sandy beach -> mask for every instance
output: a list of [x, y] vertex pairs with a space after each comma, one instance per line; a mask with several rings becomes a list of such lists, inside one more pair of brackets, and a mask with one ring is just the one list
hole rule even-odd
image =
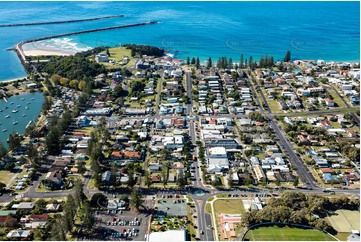
[[72, 54], [70, 53], [69, 53], [58, 51], [41, 50], [23, 50], [25, 56], [46, 56], [50, 55], [61, 56], [68, 56]]
[[27, 79], [27, 76], [23, 76], [25, 77], [13, 78], [15, 79], [4, 80], [0, 81], [0, 83], [9, 83], [17, 81], [23, 81], [24, 78]]

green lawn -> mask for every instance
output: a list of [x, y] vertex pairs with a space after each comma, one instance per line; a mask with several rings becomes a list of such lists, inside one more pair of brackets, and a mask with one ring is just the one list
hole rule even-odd
[[9, 171], [5, 170], [1, 170], [0, 173], [0, 182], [6, 184], [8, 184], [10, 180], [15, 174], [16, 173], [12, 173]]
[[258, 227], [247, 232], [243, 240], [258, 241], [335, 241], [335, 239], [326, 234], [321, 231], [314, 229], [304, 229], [298, 228], [282, 227], [275, 226], [271, 227]]
[[[110, 54], [109, 58], [110, 60], [114, 60], [117, 62], [121, 61], [124, 59], [121, 57], [126, 56], [127, 56], [131, 59], [130, 60], [126, 65], [120, 67], [124, 67], [128, 68], [134, 65], [135, 63], [135, 59], [131, 57], [131, 53], [130, 49], [126, 49], [125, 47], [115, 47], [109, 49]], [[117, 64], [103, 63], [101, 64], [103, 64], [109, 68], [111, 69], [114, 68], [121, 66]], [[101, 53], [106, 53], [105, 51]]]
[[267, 100], [269, 107], [270, 108], [272, 112], [280, 112], [282, 111], [279, 103], [277, 102], [279, 101], [273, 100]]
[[333, 98], [333, 100], [338, 107], [346, 107], [345, 103], [344, 103], [340, 97], [333, 89], [329, 88], [328, 87], [327, 91]]
[[88, 184], [87, 187], [89, 190], [93, 190], [96, 189], [95, 184], [95, 179], [90, 179]]
[[244, 213], [244, 209], [242, 201], [239, 199], [218, 199], [213, 203], [215, 215], [217, 216], [221, 213], [228, 214], [242, 214]]
[[211, 204], [210, 203], [206, 203], [205, 212], [211, 214], [212, 213]]

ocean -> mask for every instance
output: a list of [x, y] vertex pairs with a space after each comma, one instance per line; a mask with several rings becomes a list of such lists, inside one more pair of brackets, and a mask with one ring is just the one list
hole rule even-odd
[[6, 50], [19, 42], [28, 39], [82, 30], [149, 21], [159, 21], [160, 24], [84, 34], [30, 44], [27, 48], [63, 49], [69, 51], [79, 51], [102, 45], [114, 46], [127, 43], [146, 44], [157, 46], [171, 51], [179, 58], [198, 56], [203, 60], [209, 57], [216, 59], [221, 56], [232, 57], [234, 62], [238, 62], [240, 54], [244, 54], [245, 58], [252, 55], [255, 60], [267, 54], [273, 56], [277, 60], [283, 59], [287, 50], [291, 50], [293, 59], [322, 59], [328, 61], [340, 61], [359, 62], [360, 50], [360, 2], [343, 2], [338, 2], [0, 2], [0, 24], [11, 23], [22, 23], [38, 21], [55, 21], [123, 14], [125, 18], [118, 18], [75, 23], [0, 28], [0, 80], [6, 80], [25, 76], [26, 74], [14, 52]]

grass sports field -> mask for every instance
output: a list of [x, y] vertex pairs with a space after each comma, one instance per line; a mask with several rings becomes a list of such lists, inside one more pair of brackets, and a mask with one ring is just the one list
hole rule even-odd
[[256, 241], [335, 241], [335, 239], [326, 234], [321, 231], [314, 229], [306, 229], [285, 227], [272, 226], [268, 227], [258, 227], [247, 232], [243, 240]]
[[336, 214], [326, 218], [328, 219], [328, 220], [334, 229], [338, 232], [349, 232], [353, 229], [355, 230], [359, 230], [360, 226], [360, 212], [358, 211], [344, 210], [336, 210], [335, 212]]

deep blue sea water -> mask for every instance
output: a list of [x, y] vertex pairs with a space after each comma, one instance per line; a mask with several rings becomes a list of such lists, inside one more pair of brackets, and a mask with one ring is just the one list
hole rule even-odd
[[40, 43], [36, 45], [47, 45], [51, 48], [57, 48], [64, 42], [64, 48], [82, 49], [102, 45], [113, 45], [128, 43], [148, 44], [163, 47], [176, 53], [179, 58], [185, 58], [189, 56], [198, 56], [204, 60], [210, 56], [215, 59], [221, 56], [232, 57], [236, 63], [241, 53], [246, 57], [251, 55], [256, 59], [265, 54], [272, 55], [277, 59], [283, 58], [286, 51], [291, 50], [292, 58], [311, 59], [323, 59], [327, 61], [354, 61], [359, 62], [360, 50], [360, 2], [343, 2], [338, 2], [0, 2], [0, 23], [21, 23], [25, 22], [63, 20], [94, 17], [121, 14], [125, 14], [124, 18], [64, 24], [0, 28], [0, 81], [24, 76], [25, 73], [14, 53], [6, 50], [22, 40], [74, 31], [154, 20], [160, 21], [160, 24], [85, 34]]

